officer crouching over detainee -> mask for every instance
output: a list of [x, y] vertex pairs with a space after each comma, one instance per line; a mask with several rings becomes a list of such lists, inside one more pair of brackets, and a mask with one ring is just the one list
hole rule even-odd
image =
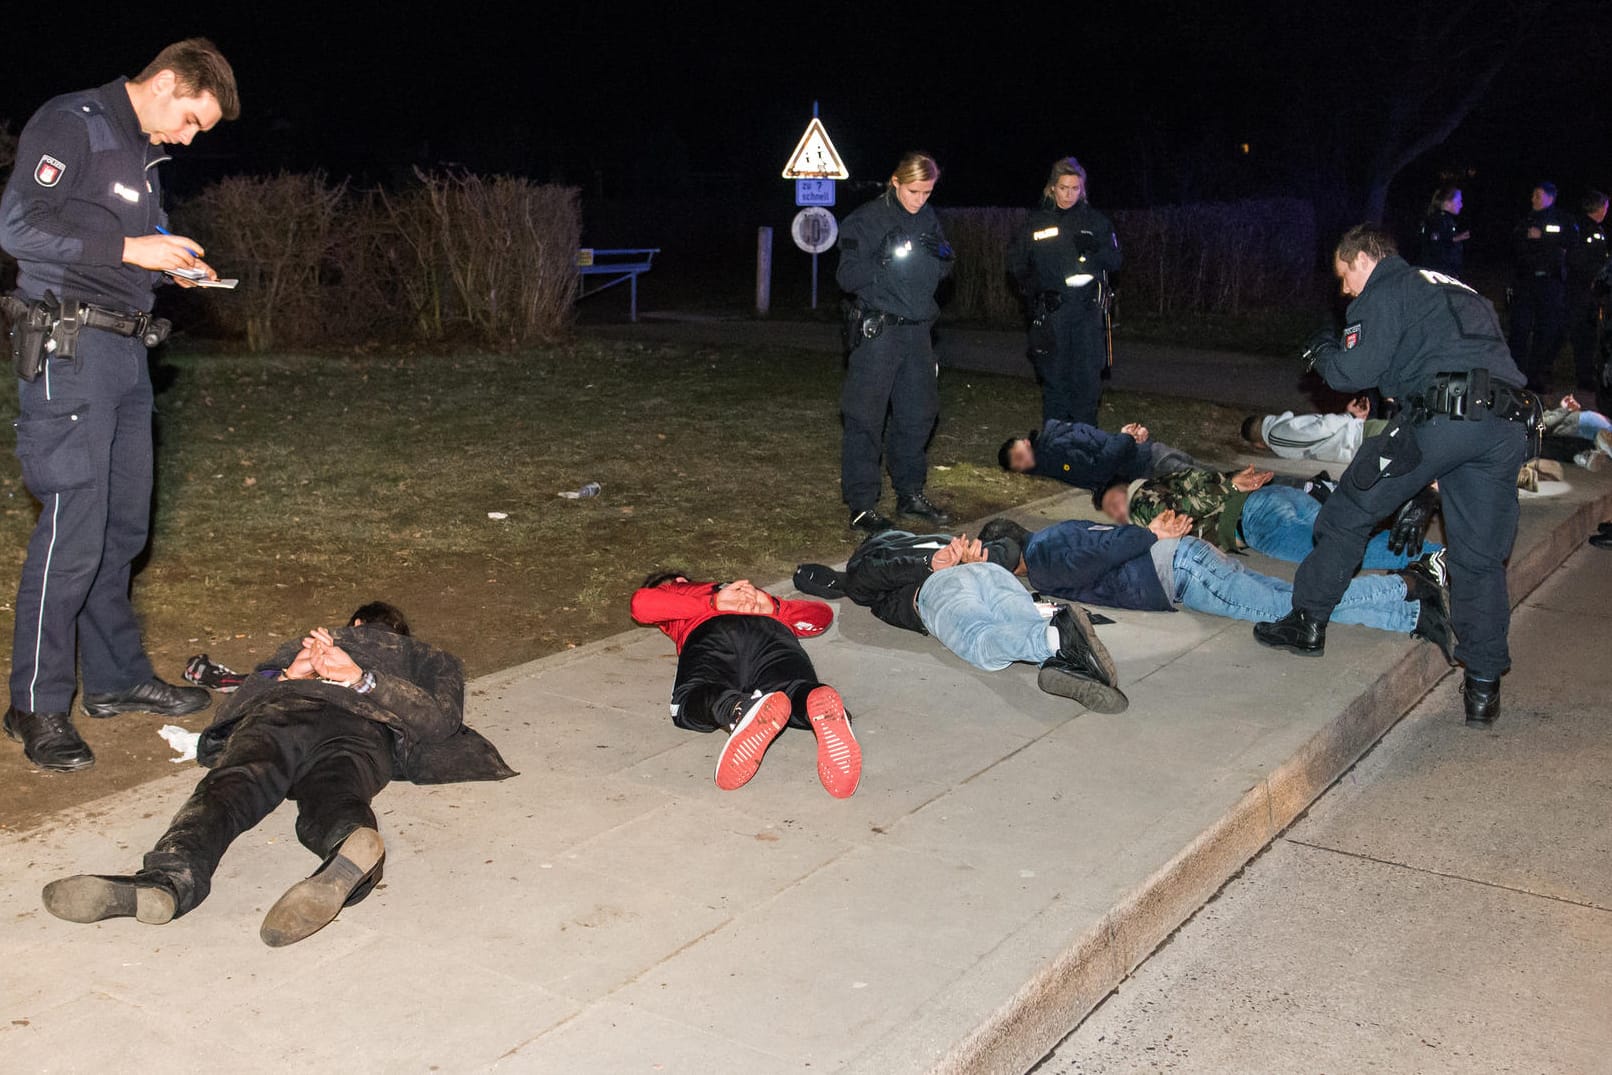
[[1466, 666], [1463, 690], [1467, 723], [1487, 726], [1499, 715], [1499, 678], [1510, 666], [1507, 639], [1510, 609], [1504, 572], [1518, 526], [1516, 476], [1541, 410], [1509, 352], [1493, 305], [1456, 279], [1428, 270], [1415, 270], [1398, 255], [1391, 235], [1368, 223], [1348, 230], [1335, 249], [1335, 270], [1351, 302], [1342, 339], [1324, 332], [1312, 340], [1304, 355], [1334, 389], [1353, 392], [1373, 388], [1401, 403], [1401, 413], [1382, 433], [1364, 442], [1315, 520], [1315, 548], [1301, 563], [1294, 582], [1293, 611], [1278, 621], [1256, 624], [1253, 634], [1261, 643], [1315, 656], [1323, 652], [1327, 621], [1357, 568], [1374, 525], [1435, 480], [1442, 492], [1455, 656]]
[[154, 288], [164, 272], [191, 271], [216, 279], [195, 240], [166, 233], [158, 168], [165, 144], [189, 144], [196, 134], [240, 113], [232, 67], [209, 41], [192, 38], [164, 49], [138, 77], [54, 98], [37, 111], [21, 132], [13, 173], [0, 200], [0, 245], [19, 262], [18, 294], [4, 300], [21, 399], [16, 444], [26, 486], [43, 505], [19, 580], [6, 732], [40, 768], [65, 771], [87, 768], [95, 759], [68, 716], [75, 687], [75, 646], [82, 670], [84, 713], [101, 718], [135, 710], [176, 717], [206, 707], [205, 689], [170, 685], [155, 677], [130, 600], [131, 563], [147, 543], [153, 476], [152, 410], [147, 351], [166, 335], [167, 323], [150, 317]]
[[880, 458], [886, 456], [899, 512], [942, 528], [949, 523], [948, 514], [924, 495], [928, 467], [926, 448], [939, 414], [938, 369], [930, 335], [938, 310], [934, 292], [952, 270], [953, 252], [929, 199], [941, 172], [932, 156], [910, 151], [900, 160], [884, 192], [849, 215], [840, 230], [838, 286], [855, 297], [845, 307], [849, 360], [842, 392], [842, 496], [849, 509], [850, 527], [872, 534], [892, 528], [892, 522], [877, 511], [881, 491]]

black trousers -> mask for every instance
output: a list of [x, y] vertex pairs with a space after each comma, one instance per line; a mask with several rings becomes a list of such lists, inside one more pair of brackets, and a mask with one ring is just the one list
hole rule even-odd
[[[1586, 285], [1575, 289], [1568, 300], [1566, 319], [1568, 337], [1573, 351], [1576, 389], [1581, 392], [1599, 389], [1600, 360], [1599, 351], [1600, 305]], [[1590, 400], [1580, 400], [1587, 407], [1591, 406]]]
[[851, 353], [841, 396], [843, 427], [842, 454], [842, 497], [853, 513], [876, 507], [881, 491], [881, 454], [887, 461], [892, 483], [900, 496], [922, 493], [927, 479], [927, 446], [939, 413], [937, 368], [930, 337], [930, 323], [886, 326], [877, 338], [862, 341]]
[[1472, 675], [1496, 678], [1510, 667], [1507, 639], [1510, 611], [1504, 566], [1512, 550], [1519, 513], [1515, 480], [1526, 453], [1526, 430], [1521, 423], [1499, 420], [1459, 421], [1440, 416], [1414, 428], [1422, 463], [1403, 477], [1383, 477], [1368, 489], [1358, 489], [1353, 479], [1359, 468], [1378, 468], [1377, 437], [1366, 441], [1321, 509], [1314, 528], [1315, 548], [1297, 568], [1292, 605], [1325, 623], [1361, 563], [1365, 546], [1378, 522], [1435, 479], [1441, 490], [1453, 621], [1458, 640], [1454, 653]]
[[685, 642], [679, 658], [671, 704], [673, 723], [688, 730], [711, 732], [733, 723], [735, 705], [747, 705], [754, 693], [784, 692], [792, 702], [791, 726], [807, 729], [810, 725], [806, 712], [806, 696], [820, 684], [812, 663], [792, 631], [778, 620], [767, 617], [730, 614], [713, 618], [697, 628]]
[[389, 782], [392, 770], [391, 733], [374, 722], [311, 702], [304, 709], [266, 711], [243, 722], [231, 735], [217, 765], [200, 782], [145, 860], [141, 875], [162, 880], [175, 890], [178, 914], [188, 912], [207, 898], [213, 874], [232, 840], [259, 823], [288, 798], [298, 802], [297, 834], [300, 842], [321, 859], [328, 858], [354, 829], [378, 824], [369, 802]]
[[1516, 281], [1511, 302], [1509, 345], [1514, 361], [1527, 378], [1530, 389], [1543, 392], [1548, 384], [1554, 359], [1561, 345], [1565, 322], [1566, 284], [1556, 276], [1527, 276]]
[[1043, 420], [1056, 419], [1079, 422], [1097, 426], [1102, 390], [1101, 375], [1107, 361], [1103, 318], [1101, 309], [1078, 297], [1067, 297], [1063, 305], [1049, 315], [1051, 349], [1042, 354], [1032, 353], [1032, 361], [1041, 384], [1043, 403]]

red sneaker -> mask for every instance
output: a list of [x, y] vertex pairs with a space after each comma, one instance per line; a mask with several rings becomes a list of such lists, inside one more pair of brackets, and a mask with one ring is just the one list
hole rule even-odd
[[792, 707], [789, 698], [781, 692], [772, 692], [754, 700], [733, 730], [718, 759], [715, 775], [716, 785], [723, 790], [734, 790], [746, 784], [758, 771], [765, 752], [790, 719]]
[[835, 798], [846, 798], [852, 795], [859, 785], [862, 766], [861, 750], [852, 730], [841, 696], [832, 686], [819, 686], [808, 695], [807, 711], [818, 745], [818, 775], [825, 789]]

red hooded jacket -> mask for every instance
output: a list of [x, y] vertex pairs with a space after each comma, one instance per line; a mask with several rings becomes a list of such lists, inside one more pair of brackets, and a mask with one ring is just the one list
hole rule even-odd
[[[634, 593], [631, 602], [631, 616], [640, 623], [658, 627], [671, 638], [680, 654], [688, 636], [704, 622], [721, 615], [743, 615], [716, 609], [713, 604], [718, 584], [711, 582], [683, 582], [673, 581], [654, 588], [641, 588]], [[821, 634], [833, 620], [833, 609], [823, 602], [808, 600], [782, 600], [772, 596], [774, 607], [772, 617], [791, 629], [799, 637], [811, 637]]]

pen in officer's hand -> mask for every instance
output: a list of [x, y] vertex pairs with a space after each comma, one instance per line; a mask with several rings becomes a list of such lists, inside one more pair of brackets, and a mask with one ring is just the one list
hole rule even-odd
[[[157, 233], [167, 236], [172, 236], [172, 232], [160, 225], [156, 225], [155, 229]], [[185, 247], [186, 252], [193, 257], [199, 257], [199, 255], [195, 250]]]

